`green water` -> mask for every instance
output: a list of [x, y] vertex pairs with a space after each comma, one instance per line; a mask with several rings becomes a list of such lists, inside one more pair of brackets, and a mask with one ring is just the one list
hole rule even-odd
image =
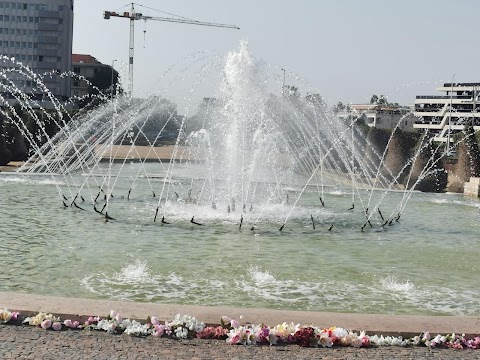
[[[39, 176], [31, 177], [0, 174], [0, 272], [2, 276], [0, 290], [62, 296], [149, 302], [363, 313], [479, 315], [480, 311], [478, 288], [480, 272], [480, 201], [453, 194], [413, 194], [399, 222], [381, 229], [379, 215], [372, 217], [373, 228], [360, 229], [365, 220], [361, 213], [359, 199], [355, 211], [347, 211], [353, 201], [348, 189], [324, 188], [325, 209], [316, 205], [318, 187], [308, 187], [295, 208], [291, 211], [298, 189], [290, 189], [290, 203], [245, 211], [243, 228], [239, 230], [240, 211], [230, 213], [201, 206], [172, 202], [165, 210], [166, 219], [173, 224], [162, 226], [153, 219], [158, 200], [151, 197], [147, 186], [139, 182], [129, 202], [125, 199], [130, 184], [127, 179], [118, 179], [108, 213], [117, 220], [105, 223], [90, 205], [82, 204], [86, 211], [63, 207], [56, 185], [68, 195], [68, 179]], [[393, 214], [404, 193], [388, 193], [381, 206], [383, 215]], [[198, 226], [188, 222], [192, 216], [205, 226]], [[288, 216], [288, 220], [282, 232], [278, 229]], [[91, 193], [85, 193], [87, 203], [93, 199]], [[373, 206], [384, 193], [377, 192]], [[310, 214], [314, 217], [316, 229], [311, 226]], [[362, 200], [368, 199], [368, 194], [361, 192]], [[255, 220], [257, 229], [249, 230]], [[160, 190], [161, 183], [153, 183]]]

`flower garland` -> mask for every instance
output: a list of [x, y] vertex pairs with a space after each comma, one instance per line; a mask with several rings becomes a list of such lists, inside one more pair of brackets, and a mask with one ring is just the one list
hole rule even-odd
[[[262, 324], [241, 325], [237, 320], [222, 316], [220, 326], [207, 326], [192, 316], [177, 314], [171, 322], [162, 322], [155, 316], [148, 317], [146, 322], [142, 324], [135, 320], [123, 319], [121, 315], [112, 310], [106, 318], [95, 317], [91, 316], [83, 324], [69, 319], [62, 322], [60, 318], [48, 313], [41, 312], [35, 316], [25, 318], [21, 323], [59, 331], [65, 329], [77, 329], [106, 331], [113, 334], [125, 333], [132, 336], [142, 336], [167, 337], [179, 339], [197, 338], [204, 339], [223, 339], [230, 345], [241, 344], [245, 345], [266, 344], [297, 344], [304, 347], [322, 347], [345, 346], [361, 347], [382, 346], [412, 346], [443, 347], [462, 349], [480, 349], [480, 336], [468, 339], [462, 334], [437, 335], [433, 338], [430, 333], [426, 332], [414, 337], [407, 339], [401, 337], [368, 335], [363, 331], [359, 333], [339, 327], [321, 328], [291, 323], [285, 323], [272, 327]], [[5, 309], [0, 309], [0, 324], [17, 322], [19, 318], [19, 313]]]

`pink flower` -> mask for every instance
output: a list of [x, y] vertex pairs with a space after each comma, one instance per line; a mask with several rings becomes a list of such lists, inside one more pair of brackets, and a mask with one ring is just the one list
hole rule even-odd
[[94, 322], [94, 318], [91, 316], [90, 316], [87, 321], [88, 321], [89, 324], [93, 322]]
[[160, 324], [160, 323], [159, 319], [155, 316], [152, 316], [151, 319], [151, 323], [152, 325], [156, 325]]
[[67, 327], [71, 328], [72, 326], [72, 321], [69, 319], [68, 319], [64, 321], [64, 325]]
[[44, 329], [49, 329], [52, 325], [52, 324], [51, 320], [47, 320], [49, 319], [45, 320], [41, 323], [41, 327]]
[[58, 331], [62, 329], [62, 324], [59, 322], [54, 322], [52, 325], [53, 330]]
[[230, 324], [231, 319], [230, 318], [226, 316], [222, 316], [221, 319], [223, 323], [223, 324], [227, 325]]
[[238, 328], [240, 325], [238, 321], [233, 319], [232, 320], [231, 318], [230, 323], [233, 328]]
[[236, 333], [232, 336], [230, 337], [225, 341], [229, 344], [233, 344], [231, 345], [237, 344], [239, 343], [241, 338], [241, 334], [240, 333]]
[[79, 325], [79, 321], [73, 321], [71, 327], [72, 329], [76, 329], [78, 328], [80, 324]]
[[365, 347], [369, 347], [370, 345], [370, 340], [366, 335], [365, 337], [361, 338], [362, 345], [360, 346]]
[[154, 331], [152, 335], [156, 337], [162, 337], [165, 332], [165, 327], [164, 325], [156, 324], [158, 325], [154, 325]]
[[119, 323], [122, 323], [123, 321], [123, 319], [121, 315], [117, 313], [115, 316], [115, 320]]

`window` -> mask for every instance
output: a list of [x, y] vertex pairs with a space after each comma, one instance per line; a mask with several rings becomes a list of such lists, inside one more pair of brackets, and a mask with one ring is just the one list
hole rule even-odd
[[3, 47], [8, 47], [8, 41], [3, 41]]
[[33, 16], [30, 16], [29, 18], [29, 22], [32, 23], [33, 23], [34, 19], [33, 21]]
[[0, 1], [0, 8], [4, 8], [4, 4], [3, 1]]
[[58, 20], [58, 24], [63, 24], [63, 19], [59, 18]]
[[0, 34], [3, 34], [3, 28], [0, 28]]
[[27, 3], [23, 3], [23, 9], [26, 10], [28, 9], [28, 4]]
[[14, 41], [10, 41], [10, 47], [14, 48], [15, 46], [15, 42]]
[[38, 61], [41, 62], [43, 62], [43, 56], [41, 55], [38, 56]]
[[74, 71], [73, 69], [74, 73], [79, 74], [80, 74], [80, 67], [74, 67]]
[[26, 42], [22, 42], [21, 45], [22, 48], [26, 48], [26, 44], [27, 46]]
[[39, 23], [39, 17], [35, 17], [34, 20], [35, 23]]
[[75, 87], [79, 87], [79, 80], [77, 79], [74, 80], [74, 85]]
[[22, 22], [27, 22], [27, 16], [23, 16], [22, 18]]
[[16, 29], [16, 35], [21, 35], [21, 29]]
[[59, 5], [58, 7], [58, 11], [60, 11], [60, 12], [64, 10], [64, 9], [63, 5]]
[[3, 21], [3, 17], [4, 19], [3, 15], [0, 15], [0, 21]]
[[9, 21], [9, 15], [6, 15], [4, 16], [5, 22]]
[[27, 30], [26, 29], [22, 29], [22, 35], [27, 35]]
[[18, 48], [20, 48], [20, 42], [18, 41], [15, 42], [15, 47]]
[[57, 57], [57, 62], [61, 62], [61, 57]]
[[4, 28], [4, 34], [8, 35], [9, 33], [9, 28]]
[[5, 8], [9, 8], [10, 7], [9, 4], [10, 6], [9, 2], [6, 2], [5, 4]]
[[27, 45], [28, 48], [32, 48], [33, 46], [32, 42], [28, 42]]
[[17, 16], [16, 19], [17, 22], [21, 22], [22, 21], [22, 17], [21, 16]]

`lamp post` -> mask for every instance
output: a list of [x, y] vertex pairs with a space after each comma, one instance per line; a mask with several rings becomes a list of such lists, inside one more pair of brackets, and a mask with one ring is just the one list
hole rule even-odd
[[285, 94], [285, 84], [286, 70], [282, 68], [281, 71], [283, 71], [283, 78], [282, 93], [283, 98]]
[[112, 62], [111, 69], [111, 97], [113, 100], [113, 92], [114, 86], [113, 82], [114, 78], [114, 63], [118, 60], [114, 59]]

